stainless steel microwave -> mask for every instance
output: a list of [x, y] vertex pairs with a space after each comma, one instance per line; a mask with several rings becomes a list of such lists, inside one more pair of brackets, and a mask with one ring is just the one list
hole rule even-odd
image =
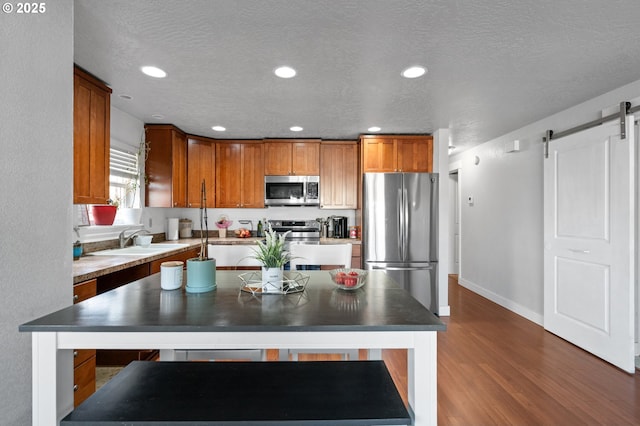
[[319, 206], [319, 176], [265, 176], [265, 206]]

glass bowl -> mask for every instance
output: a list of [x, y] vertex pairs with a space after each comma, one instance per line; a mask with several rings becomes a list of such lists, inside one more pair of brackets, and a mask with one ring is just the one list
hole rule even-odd
[[328, 271], [332, 280], [338, 288], [345, 290], [354, 290], [360, 288], [366, 283], [367, 271], [359, 269], [347, 268], [341, 268]]

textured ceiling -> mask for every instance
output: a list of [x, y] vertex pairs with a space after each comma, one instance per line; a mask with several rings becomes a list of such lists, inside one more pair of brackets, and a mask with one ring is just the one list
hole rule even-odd
[[[127, 1], [75, 0], [75, 62], [113, 87], [112, 105], [146, 122], [172, 123], [189, 133], [217, 138], [318, 137], [327, 139], [356, 138], [371, 126], [380, 126], [383, 133], [431, 133], [440, 128], [450, 128], [453, 143], [461, 150], [496, 137], [640, 78], [640, 0], [331, 0]], [[400, 77], [401, 70], [416, 63], [428, 68], [427, 75], [411, 80]], [[142, 65], [156, 65], [169, 73], [166, 79], [153, 79], [139, 72]], [[284, 64], [294, 67], [299, 75], [286, 81], [273, 76], [273, 69]], [[228, 131], [219, 134], [210, 127], [222, 124]], [[294, 125], [305, 127], [301, 133], [288, 131]], [[131, 95], [132, 101], [119, 98], [120, 94]], [[153, 118], [156, 113], [165, 117], [161, 121]]]

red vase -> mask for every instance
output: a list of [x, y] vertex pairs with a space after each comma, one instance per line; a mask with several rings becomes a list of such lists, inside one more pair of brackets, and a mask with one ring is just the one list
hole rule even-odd
[[112, 225], [116, 216], [117, 208], [116, 206], [108, 205], [95, 205], [90, 207], [92, 212], [94, 223], [96, 225]]

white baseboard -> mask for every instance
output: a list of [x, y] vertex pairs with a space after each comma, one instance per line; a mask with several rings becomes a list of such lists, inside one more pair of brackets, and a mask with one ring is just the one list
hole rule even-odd
[[448, 305], [444, 306], [439, 306], [439, 316], [441, 317], [446, 316], [450, 316], [450, 306]]
[[463, 278], [459, 277], [457, 282], [464, 287], [519, 315], [541, 326], [544, 324], [544, 319], [542, 315], [529, 309], [502, 296], [492, 292], [474, 283]]

